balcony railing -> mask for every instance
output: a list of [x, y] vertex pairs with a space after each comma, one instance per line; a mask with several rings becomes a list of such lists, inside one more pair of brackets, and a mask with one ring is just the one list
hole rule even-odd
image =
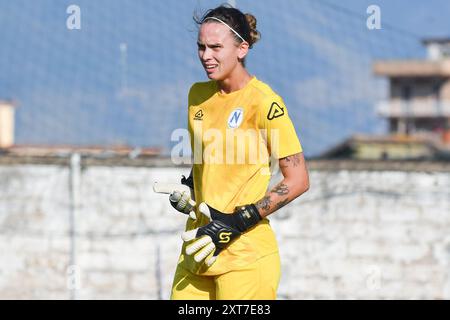
[[420, 117], [450, 117], [450, 100], [440, 101], [435, 100], [423, 101], [409, 100], [411, 101], [401, 100], [392, 100], [388, 101], [382, 101], [377, 103], [376, 108], [377, 112], [380, 116], [387, 117], [411, 117], [415, 118]]

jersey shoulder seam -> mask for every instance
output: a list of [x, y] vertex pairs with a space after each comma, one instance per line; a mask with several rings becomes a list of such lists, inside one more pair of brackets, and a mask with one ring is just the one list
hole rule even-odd
[[260, 109], [264, 108], [264, 102], [266, 102], [269, 100], [277, 99], [281, 99], [281, 97], [275, 92], [274, 92], [272, 88], [266, 84], [262, 82], [259, 83], [263, 85], [269, 90], [264, 90], [258, 86], [261, 86], [257, 84], [253, 84], [252, 86], [261, 96], [260, 101], [258, 104]]
[[[262, 82], [260, 82], [252, 85], [252, 87], [258, 91], [264, 98], [272, 95], [273, 94], [274, 94], [273, 90], [267, 85]], [[268, 88], [271, 92], [267, 92], [265, 91], [261, 88], [260, 87], [261, 83], [262, 84]]]

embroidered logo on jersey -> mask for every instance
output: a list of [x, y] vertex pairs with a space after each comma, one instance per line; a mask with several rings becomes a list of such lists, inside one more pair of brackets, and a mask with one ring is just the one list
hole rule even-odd
[[202, 120], [204, 114], [203, 114], [202, 110], [200, 110], [196, 112], [194, 118], [194, 120]]
[[271, 106], [267, 116], [268, 120], [272, 120], [272, 119], [280, 117], [284, 115], [285, 114], [284, 109], [284, 108], [279, 105], [275, 102], [273, 102]]
[[243, 120], [244, 116], [244, 113], [242, 108], [238, 108], [234, 110], [233, 110], [229, 116], [228, 119], [228, 127], [233, 129], [238, 128], [241, 124]]

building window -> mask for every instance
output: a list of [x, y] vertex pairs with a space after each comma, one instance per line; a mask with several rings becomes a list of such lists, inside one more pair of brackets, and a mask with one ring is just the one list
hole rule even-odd
[[411, 87], [408, 85], [406, 85], [402, 87], [401, 96], [402, 94], [402, 99], [405, 100], [410, 100], [411, 98]]
[[447, 58], [450, 57], [450, 45], [448, 44], [444, 45], [442, 45], [441, 48], [441, 55], [443, 58]]
[[432, 88], [433, 92], [433, 97], [437, 100], [441, 99], [440, 98], [440, 89], [441, 87], [440, 83], [435, 83]]

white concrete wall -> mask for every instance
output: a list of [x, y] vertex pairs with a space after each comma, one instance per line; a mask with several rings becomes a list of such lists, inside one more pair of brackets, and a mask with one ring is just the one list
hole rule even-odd
[[[188, 169], [164, 168], [102, 167], [98, 166], [83, 168], [80, 183], [81, 204], [75, 210], [75, 242], [71, 241], [69, 171], [67, 167], [47, 165], [2, 165], [0, 169], [0, 299], [68, 299], [74, 295], [79, 299], [167, 299], [181, 243], [180, 235], [186, 218], [170, 207], [166, 196], [152, 193], [151, 186], [153, 181], [177, 182], [182, 174], [188, 174]], [[279, 241], [283, 268], [279, 292], [280, 299], [393, 299], [450, 299], [450, 173], [395, 172], [391, 171], [341, 171], [311, 171], [311, 188], [309, 192], [275, 214], [271, 220]], [[74, 249], [71, 262], [72, 244]]]

